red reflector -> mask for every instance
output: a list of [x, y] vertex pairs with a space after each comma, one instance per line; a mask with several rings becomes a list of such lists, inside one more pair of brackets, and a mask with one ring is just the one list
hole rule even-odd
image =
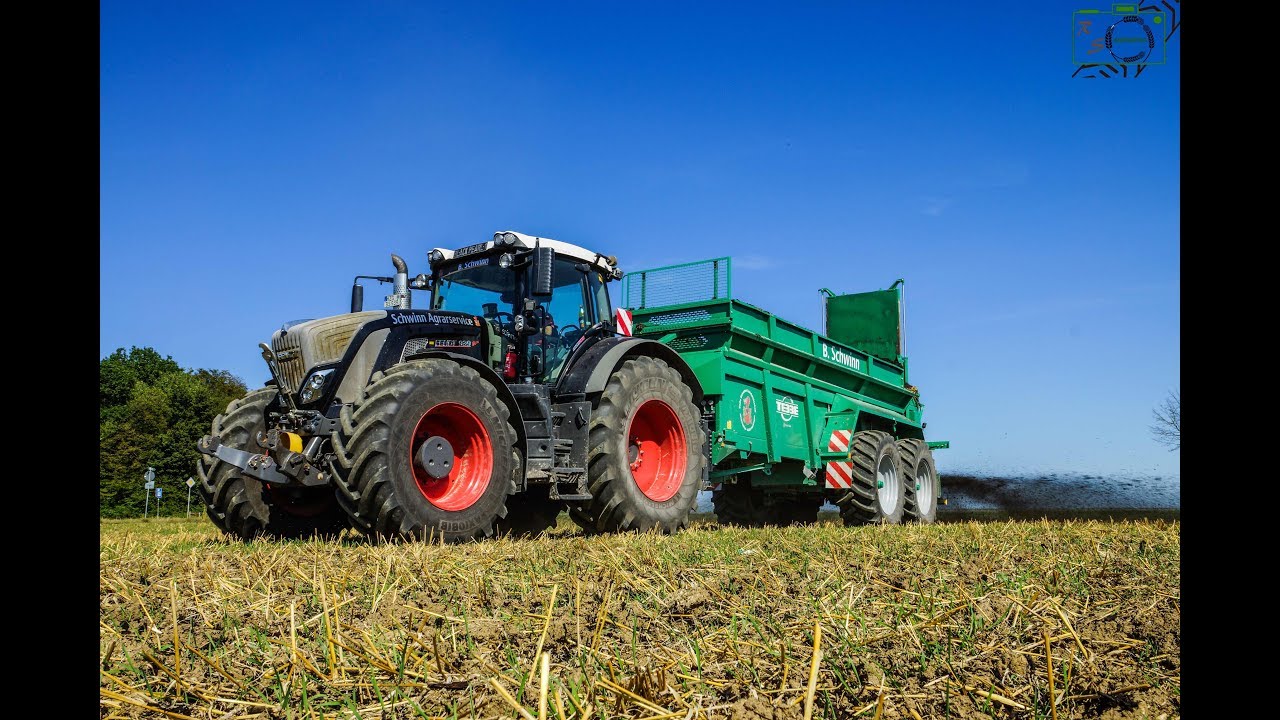
[[516, 352], [513, 350], [509, 350], [505, 357], [503, 372], [504, 377], [508, 379], [516, 379]]
[[632, 336], [634, 323], [632, 313], [626, 309], [620, 308], [615, 311], [616, 325], [616, 333], [626, 336]]

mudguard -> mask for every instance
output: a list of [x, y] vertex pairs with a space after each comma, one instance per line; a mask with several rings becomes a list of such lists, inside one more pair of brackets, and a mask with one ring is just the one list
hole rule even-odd
[[653, 340], [634, 337], [612, 337], [598, 341], [583, 353], [563, 375], [557, 385], [556, 392], [559, 396], [576, 393], [588, 394], [602, 392], [617, 367], [630, 358], [644, 356], [660, 359], [679, 372], [682, 378], [692, 391], [694, 403], [701, 407], [703, 391], [696, 375], [680, 355], [668, 346]]
[[523, 448], [527, 439], [524, 427], [523, 418], [514, 396], [504, 380], [491, 368], [479, 359], [470, 356], [436, 350], [413, 353], [405, 358], [405, 361], [424, 359], [448, 359], [475, 370], [495, 387], [498, 397], [509, 410], [511, 423], [515, 427], [519, 440], [519, 446]]

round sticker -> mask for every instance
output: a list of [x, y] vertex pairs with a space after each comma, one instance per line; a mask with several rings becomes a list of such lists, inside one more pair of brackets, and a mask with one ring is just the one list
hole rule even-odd
[[750, 391], [743, 389], [738, 403], [743, 430], [750, 431], [754, 428], [756, 408], [753, 396]]

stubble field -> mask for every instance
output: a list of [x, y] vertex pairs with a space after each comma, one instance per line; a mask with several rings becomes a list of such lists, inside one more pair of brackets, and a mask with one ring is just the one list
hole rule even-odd
[[222, 539], [207, 520], [102, 521], [100, 537], [100, 717], [105, 718], [605, 718], [1176, 718], [1180, 717], [1180, 524], [1177, 520], [956, 522], [925, 526], [844, 528], [836, 524], [754, 530], [720, 527], [709, 517], [677, 536], [637, 535], [584, 537], [563, 517], [555, 533], [536, 540], [503, 539], [471, 545], [371, 544], [358, 537], [327, 541], [241, 543]]

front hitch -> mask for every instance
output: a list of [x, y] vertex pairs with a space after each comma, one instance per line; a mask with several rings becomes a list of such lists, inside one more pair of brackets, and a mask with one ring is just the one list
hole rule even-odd
[[214, 457], [238, 468], [246, 475], [271, 484], [285, 485], [300, 483], [305, 486], [320, 486], [328, 483], [328, 477], [306, 461], [304, 455], [288, 450], [282, 451], [282, 463], [278, 463], [269, 453], [255, 454], [222, 445], [218, 435], [205, 436], [197, 442], [197, 450], [207, 456]]

